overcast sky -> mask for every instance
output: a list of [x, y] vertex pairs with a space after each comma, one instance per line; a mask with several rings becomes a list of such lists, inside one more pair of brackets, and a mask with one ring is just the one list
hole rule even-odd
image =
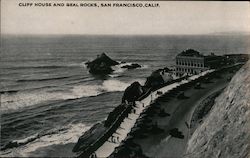
[[[159, 2], [160, 6], [159, 8], [93, 8], [74, 8], [64, 7], [60, 8], [52, 7], [48, 8], [44, 7], [19, 7], [17, 0], [2, 0], [1, 9], [1, 31], [5, 34], [144, 34], [208, 34], [218, 32], [250, 32], [250, 3], [248, 2], [197, 2], [190, 2], [186, 1], [178, 2], [171, 1]], [[54, 2], [56, 1], [41, 1], [39, 2]], [[96, 1], [89, 1], [89, 3], [93, 3]], [[63, 1], [66, 2], [75, 2], [73, 1]], [[29, 2], [27, 1], [18, 1], [21, 2]], [[144, 4], [148, 2], [140, 2]], [[119, 2], [123, 3], [124, 1]]]

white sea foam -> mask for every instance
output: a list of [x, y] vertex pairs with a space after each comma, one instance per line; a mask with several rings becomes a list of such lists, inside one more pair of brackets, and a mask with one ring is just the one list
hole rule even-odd
[[86, 63], [89, 61], [83, 61], [85, 62], [81, 62], [80, 65], [81, 67], [86, 68], [87, 68], [87, 67]]
[[148, 69], [150, 67], [147, 65], [142, 65], [141, 69]]
[[73, 63], [66, 65], [69, 67], [82, 67], [86, 68], [87, 67], [86, 63], [89, 61], [85, 60], [87, 61], [84, 61], [80, 63]]
[[[113, 79], [111, 80], [107, 80], [103, 81], [103, 83], [99, 85], [76, 85], [72, 87], [68, 87], [68, 91], [57, 91], [53, 92], [44, 90], [24, 91], [18, 92], [14, 94], [2, 94], [1, 97], [1, 112], [4, 113], [22, 108], [38, 104], [47, 101], [64, 100], [71, 99], [75, 99], [83, 97], [96, 96], [103, 93], [119, 91], [123, 91], [133, 82], [137, 80], [133, 80], [129, 82], [124, 82], [117, 80]], [[144, 81], [141, 80], [140, 82], [142, 85]]]
[[[112, 69], [114, 69], [114, 72], [112, 73], [117, 74], [121, 74], [127, 70], [126, 68], [121, 68], [124, 66], [134, 64], [130, 62], [125, 62], [127, 63], [122, 63], [118, 65], [114, 66], [112, 66]], [[138, 69], [146, 69], [150, 67], [147, 65], [143, 65]]]
[[127, 87], [131, 84], [129, 83], [122, 82], [118, 80], [107, 80], [103, 82], [103, 89], [106, 91], [111, 91], [109, 92], [114, 91], [124, 91], [126, 88]]
[[118, 74], [109, 74], [109, 77], [115, 78], [121, 76]]
[[124, 72], [125, 72], [126, 69], [120, 67], [122, 67], [122, 64], [118, 64], [120, 65], [112, 66], [113, 71], [114, 69], [113, 73], [116, 74], [120, 74]]
[[[45, 147], [52, 145], [63, 144], [73, 143], [77, 142], [78, 138], [86, 131], [91, 127], [86, 125], [82, 123], [77, 123], [79, 124], [70, 124], [64, 127], [66, 130], [60, 131], [57, 133], [56, 133], [49, 135], [45, 135], [25, 145], [17, 147], [18, 148], [7, 149], [7, 151], [0, 151], [0, 156], [9, 157], [24, 157], [31, 156], [30, 153], [40, 148]], [[28, 140], [29, 139], [34, 137], [38, 135], [36, 134], [20, 140], [15, 140], [20, 143]], [[57, 130], [59, 129], [54, 129]]]
[[22, 139], [17, 140], [13, 141], [19, 143], [17, 144], [27, 143], [29, 140], [34, 139], [38, 137], [38, 134], [37, 133], [35, 134]]

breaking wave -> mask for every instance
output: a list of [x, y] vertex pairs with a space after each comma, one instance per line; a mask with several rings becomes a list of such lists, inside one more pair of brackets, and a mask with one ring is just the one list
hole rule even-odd
[[9, 66], [10, 65], [4, 66], [3, 66], [0, 68], [7, 69], [56, 69], [60, 68], [75, 67], [86, 67], [86, 64], [84, 64], [88, 61], [83, 61], [85, 62], [75, 63], [69, 63], [57, 65], [36, 65], [32, 66], [28, 65], [15, 65], [17, 66], [13, 65]]
[[46, 81], [53, 80], [66, 79], [72, 77], [70, 76], [65, 76], [61, 77], [54, 77], [50, 78], [38, 79], [22, 79], [16, 81], [18, 82], [25, 82], [38, 81]]
[[28, 154], [40, 148], [45, 147], [52, 145], [61, 144], [75, 143], [81, 135], [91, 127], [92, 126], [86, 126], [86, 125], [82, 123], [77, 123], [79, 124], [70, 124], [66, 126], [56, 129], [54, 129], [45, 133], [40, 133], [35, 134], [23, 139], [18, 140], [14, 140], [5, 145], [5, 146], [0, 152], [0, 156], [9, 157], [25, 157], [30, 155]]
[[[77, 99], [83, 97], [97, 96], [98, 95], [103, 93], [119, 91], [123, 91], [133, 82], [137, 80], [133, 80], [129, 82], [123, 82], [118, 80], [112, 79], [114, 80], [106, 80], [101, 83], [103, 84], [97, 85], [78, 85], [70, 86], [60, 90], [47, 89], [42, 89], [27, 91], [19, 91], [15, 93], [10, 93], [2, 94], [1, 97], [1, 111], [2, 113], [6, 113], [15, 110], [26, 107], [39, 104], [40, 103], [48, 101], [64, 100], [71, 99]], [[140, 82], [143, 84], [143, 81]]]
[[[127, 69], [128, 68], [121, 68], [124, 66], [133, 64], [134, 63], [127, 62], [125, 63], [120, 63], [119, 65], [113, 66], [112, 67], [113, 71], [114, 69], [113, 74], [110, 74], [109, 76], [114, 78], [117, 77], [121, 76], [121, 74], [125, 72]], [[146, 69], [150, 67], [147, 65], [141, 65], [141, 67], [139, 68], [136, 69]]]

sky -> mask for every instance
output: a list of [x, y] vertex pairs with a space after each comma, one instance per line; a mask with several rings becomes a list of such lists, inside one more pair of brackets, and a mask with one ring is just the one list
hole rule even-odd
[[[2, 34], [81, 34], [85, 35], [94, 34], [98, 35], [101, 34], [114, 35], [118, 34], [131, 35], [141, 35], [160, 34], [158, 35], [172, 34], [176, 35], [183, 34], [206, 34], [226, 32], [250, 32], [250, 2], [241, 2], [205, 1], [207, 2], [197, 1], [181, 1], [177, 2], [173, 1], [159, 1], [153, 3], [159, 3], [160, 7], [144, 8], [123, 8], [109, 7], [110, 8], [95, 7], [20, 7], [18, 3], [39, 2], [50, 2], [79, 3], [84, 1], [53, 1], [48, 0], [44, 1], [28, 1], [24, 0], [20, 1], [14, 0], [1, 0], [1, 30]], [[105, 1], [85, 1], [87, 3], [109, 3], [108, 1], [104, 2]], [[146, 1], [135, 2], [128, 2], [131, 3], [151, 3]], [[118, 3], [126, 3], [126, 1], [121, 1]]]

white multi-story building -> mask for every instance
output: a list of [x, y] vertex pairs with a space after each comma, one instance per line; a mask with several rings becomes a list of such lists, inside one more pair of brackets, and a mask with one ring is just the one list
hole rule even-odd
[[192, 49], [188, 49], [188, 50], [182, 52], [176, 56], [176, 66], [175, 70], [176, 76], [182, 76], [186, 74], [192, 75], [193, 74], [197, 74], [203, 71], [208, 69], [208, 67], [206, 67], [205, 60], [205, 56], [199, 53], [199, 52]]

